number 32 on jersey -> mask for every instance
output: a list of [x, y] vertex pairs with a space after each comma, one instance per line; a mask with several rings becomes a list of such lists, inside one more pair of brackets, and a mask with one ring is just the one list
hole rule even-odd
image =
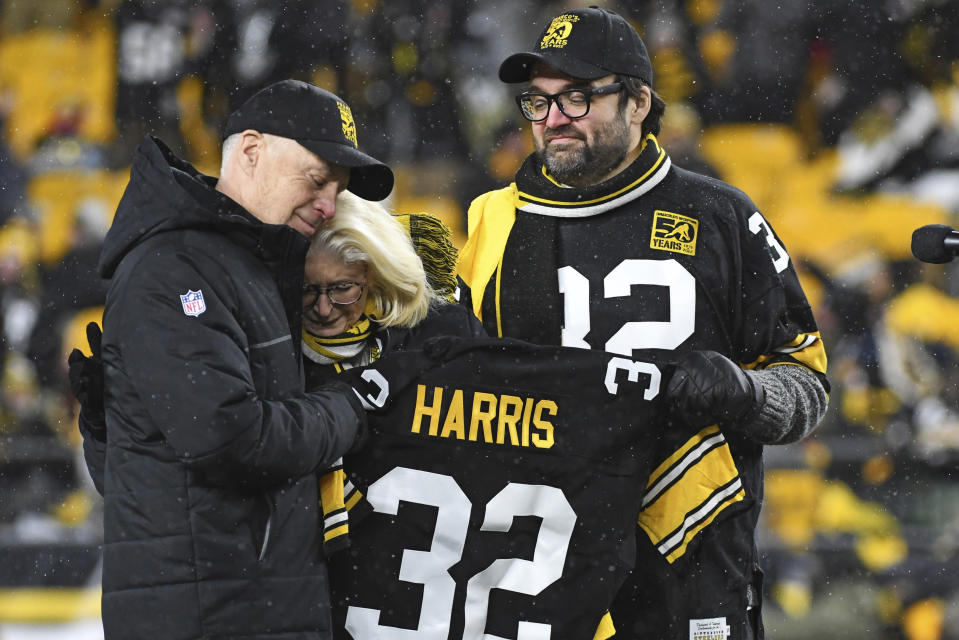
[[[479, 531], [509, 533], [516, 517], [534, 516], [542, 520], [535, 542], [531, 560], [514, 557], [498, 558], [468, 579], [465, 589], [463, 640], [504, 640], [499, 636], [486, 632], [491, 591], [496, 588], [535, 597], [562, 578], [578, 516], [563, 490], [554, 486], [510, 481], [484, 504], [475, 505], [454, 477], [397, 465], [368, 486], [366, 498], [375, 512], [398, 517], [401, 502], [420, 504], [436, 508], [436, 520], [428, 550], [403, 549], [398, 576], [390, 578], [423, 585], [420, 615], [416, 629], [380, 625], [380, 609], [350, 605], [347, 612], [345, 627], [355, 640], [449, 640], [458, 584], [449, 571], [463, 559], [472, 514], [475, 508], [482, 509], [483, 516]], [[604, 384], [609, 394], [617, 395], [624, 384], [648, 402], [660, 393], [661, 372], [654, 364], [613, 356], [607, 363]], [[519, 620], [515, 640], [550, 640], [553, 629], [549, 623]]]

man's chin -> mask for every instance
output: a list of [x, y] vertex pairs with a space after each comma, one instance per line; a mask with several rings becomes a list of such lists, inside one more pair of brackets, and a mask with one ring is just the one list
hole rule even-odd
[[303, 236], [310, 238], [316, 233], [317, 228], [310, 224], [305, 220], [297, 215], [294, 214], [288, 225]]
[[583, 174], [585, 167], [583, 163], [579, 161], [575, 162], [561, 161], [569, 159], [564, 158], [559, 160], [554, 157], [551, 158], [547, 157], [546, 167], [552, 177], [562, 183], [568, 183], [570, 179], [573, 179]]

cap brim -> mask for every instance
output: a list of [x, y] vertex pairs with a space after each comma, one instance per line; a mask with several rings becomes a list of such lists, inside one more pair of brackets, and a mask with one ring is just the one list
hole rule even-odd
[[377, 201], [385, 199], [391, 193], [394, 183], [393, 171], [385, 164], [351, 146], [328, 141], [297, 139], [297, 142], [324, 160], [350, 169], [350, 180], [347, 188], [356, 195], [367, 200]]
[[501, 81], [508, 83], [516, 83], [529, 81], [534, 66], [538, 63], [543, 63], [573, 78], [591, 80], [612, 74], [610, 72], [576, 58], [566, 55], [559, 51], [552, 51], [544, 53], [530, 52], [513, 54], [503, 61], [499, 69], [499, 77]]

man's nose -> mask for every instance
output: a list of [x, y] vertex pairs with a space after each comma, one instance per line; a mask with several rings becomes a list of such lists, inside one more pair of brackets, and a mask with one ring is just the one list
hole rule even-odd
[[313, 207], [322, 221], [326, 221], [332, 219], [335, 215], [336, 210], [335, 197], [329, 197], [326, 193], [322, 193], [313, 199]]
[[336, 210], [336, 198], [340, 191], [340, 183], [335, 181], [330, 181], [324, 185], [324, 187], [316, 193], [313, 202], [313, 207], [318, 213], [323, 221], [330, 220], [335, 216]]
[[556, 129], [560, 127], [565, 126], [571, 123], [572, 119], [565, 115], [561, 110], [557, 102], [553, 102], [550, 107], [547, 117], [544, 122], [549, 129]]

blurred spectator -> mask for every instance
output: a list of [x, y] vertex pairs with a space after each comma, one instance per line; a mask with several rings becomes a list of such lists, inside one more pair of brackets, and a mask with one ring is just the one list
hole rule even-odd
[[80, 203], [76, 212], [72, 236], [71, 248], [43, 279], [38, 315], [32, 331], [26, 352], [35, 364], [41, 386], [47, 388], [66, 389], [66, 383], [63, 357], [69, 350], [60, 343], [65, 325], [77, 311], [93, 307], [101, 307], [105, 303], [108, 282], [100, 278], [96, 269], [105, 235], [108, 228], [110, 215], [101, 201], [91, 198]]
[[346, 69], [346, 58], [351, 32], [351, 16], [347, 0], [329, 0], [319, 3], [302, 0], [229, 0], [232, 49], [217, 48], [231, 82], [226, 113], [237, 107], [255, 92], [267, 84], [287, 78], [309, 81], [336, 93]]
[[[953, 0], [920, 0], [915, 2], [852, 3], [836, 1], [817, 4], [813, 10], [816, 14], [817, 35], [829, 62], [829, 71], [814, 89], [820, 96], [823, 143], [830, 146], [837, 143], [842, 132], [848, 130], [860, 116], [864, 107], [873, 102], [876, 96], [890, 89], [901, 93], [914, 82], [929, 83], [929, 74], [942, 75], [942, 65], [956, 58], [956, 21], [957, 3]], [[851, 37], [850, 30], [852, 24], [856, 34]]]
[[225, 52], [215, 46], [229, 47], [230, 32], [227, 6], [216, 0], [127, 0], [119, 5], [114, 14], [117, 42], [116, 121], [121, 132], [116, 145], [116, 167], [125, 164], [144, 135], [149, 133], [164, 139], [175, 152], [185, 156], [186, 143], [180, 131], [181, 107], [178, 91], [181, 81], [191, 74], [203, 75], [210, 83], [223, 76], [221, 58]]
[[412, 162], [430, 159], [447, 162], [466, 156], [467, 146], [461, 127], [460, 109], [452, 87], [454, 52], [469, 36], [466, 30], [467, 3], [454, 0], [442, 0], [425, 5], [411, 0], [380, 2], [366, 15], [360, 15], [359, 27], [351, 43], [351, 69], [347, 94], [359, 98], [357, 103], [365, 129], [369, 131], [371, 153], [381, 153], [400, 162]]
[[10, 353], [2, 361], [0, 396], [0, 471], [4, 476], [3, 498], [0, 502], [0, 522], [9, 522], [24, 513], [41, 513], [56, 505], [69, 490], [76, 487], [73, 449], [52, 431], [45, 413], [32, 365], [27, 359], [17, 353]]
[[718, 170], [700, 153], [699, 143], [702, 130], [702, 120], [696, 108], [688, 102], [677, 102], [669, 104], [663, 118], [661, 130], [657, 138], [661, 145], [669, 152], [671, 160], [679, 167], [719, 179]]
[[34, 228], [28, 221], [18, 218], [10, 221], [0, 229], [0, 357], [4, 357], [12, 351], [22, 352], [25, 348], [37, 315], [40, 292], [40, 279], [37, 265], [38, 247]]

